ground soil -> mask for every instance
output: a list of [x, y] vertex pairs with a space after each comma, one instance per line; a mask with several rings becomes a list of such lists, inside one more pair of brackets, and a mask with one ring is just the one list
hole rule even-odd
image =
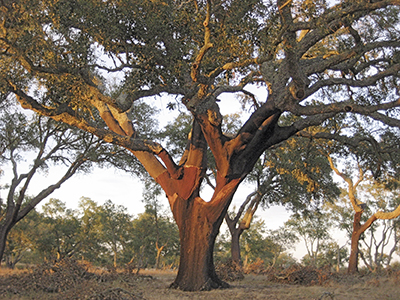
[[119, 271], [95, 270], [78, 266], [73, 263], [65, 263], [55, 267], [43, 267], [20, 271], [12, 271], [0, 270], [0, 299], [40, 299], [44, 300], [51, 299], [66, 300], [73, 299], [120, 300], [125, 299], [129, 300], [184, 299], [280, 299], [318, 299], [322, 300], [377, 299], [400, 299], [400, 272], [395, 272], [380, 274], [368, 274], [351, 276], [344, 274], [337, 274], [329, 276], [323, 276], [322, 280], [299, 280], [300, 276], [316, 278], [314, 273], [309, 269], [283, 274], [246, 274], [243, 279], [230, 282], [231, 287], [227, 289], [198, 292], [185, 292], [169, 288], [176, 275], [175, 271], [141, 270], [138, 275], [136, 272], [128, 273], [124, 270]]

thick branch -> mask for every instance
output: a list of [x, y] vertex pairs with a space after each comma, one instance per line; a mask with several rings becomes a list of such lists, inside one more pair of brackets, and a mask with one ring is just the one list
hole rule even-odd
[[359, 233], [360, 231], [361, 233], [366, 231], [378, 218], [377, 219], [376, 214], [372, 215], [359, 229]]
[[253, 65], [259, 65], [263, 63], [267, 59], [263, 58], [252, 58], [250, 59], [245, 59], [241, 61], [235, 62], [230, 62], [225, 64], [221, 67], [219, 67], [214, 70], [208, 74], [208, 77], [213, 78], [215, 78], [225, 71], [234, 69], [247, 67]]
[[[390, 126], [396, 127], [400, 128], [400, 120], [393, 118], [390, 117], [386, 115], [382, 114], [378, 112], [376, 112], [372, 113], [366, 114], [370, 117], [374, 119]], [[400, 99], [396, 102], [399, 102], [399, 105], [400, 107]]]
[[261, 193], [258, 192], [254, 198], [252, 200], [248, 208], [247, 209], [245, 214], [242, 220], [239, 225], [239, 228], [243, 230], [249, 229], [250, 227], [251, 222], [255, 213], [256, 212], [259, 205], [262, 197]]
[[316, 126], [321, 124], [326, 120], [330, 118], [335, 116], [336, 113], [335, 113], [329, 112], [331, 113], [324, 113], [312, 115], [294, 122], [292, 126], [292, 127], [296, 128], [294, 133], [296, 133], [304, 129], [312, 126]]
[[[294, 98], [298, 100], [302, 99], [305, 95], [305, 88], [308, 84], [307, 79], [304, 75], [304, 71], [300, 70], [297, 47], [296, 37], [296, 33], [293, 31], [287, 30], [283, 36], [283, 48], [285, 52], [285, 56], [286, 64], [287, 71], [290, 76], [292, 80], [289, 88], [290, 92]], [[283, 26], [290, 28], [293, 23], [290, 4], [287, 4], [291, 1], [283, 0], [278, 0], [278, 6], [282, 21]]]
[[210, 41], [211, 33], [210, 26], [209, 26], [211, 15], [211, 0], [207, 0], [207, 9], [205, 21], [203, 22], [204, 30], [204, 43], [197, 56], [194, 63], [192, 65], [191, 73], [191, 77], [194, 82], [196, 82], [200, 81], [204, 83], [205, 79], [201, 79], [199, 75], [200, 73], [200, 66], [203, 58], [206, 53], [209, 49], [213, 47], [213, 45]]
[[397, 75], [400, 71], [400, 64], [396, 64], [372, 76], [362, 79], [358, 80], [346, 78], [331, 78], [324, 80], [319, 80], [309, 88], [308, 88], [306, 92], [306, 97], [313, 94], [323, 87], [326, 87], [336, 85], [342, 85], [354, 87], [367, 87], [376, 84], [380, 80], [390, 76]]
[[357, 185], [362, 181], [363, 177], [363, 173], [361, 172], [360, 176], [356, 185], [355, 185], [353, 184], [353, 180], [345, 174], [339, 171], [334, 164], [332, 159], [330, 155], [328, 154], [324, 154], [327, 158], [330, 165], [331, 169], [347, 183], [348, 187], [349, 198], [351, 202], [353, 208], [356, 213], [359, 212], [363, 212], [363, 209], [360, 202], [356, 197], [355, 192], [356, 186]]
[[400, 204], [395, 210], [391, 212], [387, 212], [379, 211], [374, 214], [378, 219], [385, 219], [385, 220], [389, 219], [393, 219], [399, 216], [400, 214]]
[[237, 224], [243, 213], [247, 205], [251, 200], [257, 193], [257, 191], [250, 193], [246, 198], [246, 199], [242, 204], [239, 209], [234, 219], [232, 220], [236, 223], [234, 224]]
[[23, 218], [43, 200], [47, 197], [62, 185], [66, 181], [75, 174], [78, 169], [85, 163], [86, 159], [85, 160], [82, 154], [68, 169], [64, 175], [54, 184], [44, 189], [30, 201], [19, 211], [17, 216], [16, 221], [17, 222]]
[[379, 144], [373, 137], [369, 136], [360, 136], [350, 137], [343, 135], [337, 134], [333, 134], [329, 132], [319, 132], [311, 133], [307, 131], [301, 131], [296, 134], [302, 137], [311, 138], [333, 140], [340, 142], [342, 144], [350, 146], [353, 148], [357, 148], [364, 142], [368, 143], [379, 153], [384, 153], [391, 152], [386, 149], [383, 149]]
[[104, 129], [94, 126], [90, 124], [82, 118], [77, 117], [72, 110], [67, 107], [55, 108], [47, 107], [40, 104], [37, 101], [20, 90], [14, 90], [18, 100], [23, 108], [31, 110], [40, 114], [51, 118], [56, 121], [60, 121], [93, 134], [107, 142], [119, 145], [133, 151], [143, 151], [158, 154], [163, 150], [162, 146], [157, 143], [151, 141], [138, 139], [120, 135]]
[[[298, 115], [304, 115], [313, 117], [314, 115], [323, 114], [332, 114], [331, 116], [341, 112], [349, 112], [358, 113], [362, 115], [370, 116], [384, 122], [389, 122], [398, 126], [398, 122], [394, 119], [377, 113], [377, 111], [384, 110], [388, 110], [393, 108], [400, 107], [400, 97], [399, 99], [392, 101], [374, 105], [367, 105], [369, 106], [355, 104], [353, 101], [345, 101], [323, 105], [307, 106], [297, 105], [289, 109], [293, 114]], [[304, 129], [305, 127], [301, 128]]]

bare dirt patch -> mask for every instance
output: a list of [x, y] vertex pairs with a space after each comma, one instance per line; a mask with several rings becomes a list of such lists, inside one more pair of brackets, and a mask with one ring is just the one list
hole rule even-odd
[[[173, 271], [147, 270], [140, 271], [139, 275], [122, 271], [103, 271], [94, 269], [89, 266], [71, 261], [67, 261], [53, 266], [42, 266], [22, 272], [0, 272], [0, 299], [44, 299], [58, 299], [67, 300], [71, 299], [114, 300], [125, 299], [129, 300], [184, 299], [314, 299], [326, 300], [371, 299], [399, 299], [400, 289], [400, 272], [380, 275], [373, 274], [352, 276], [337, 274], [329, 276], [312, 269], [300, 268], [285, 272], [265, 274], [246, 274], [243, 279], [230, 282], [232, 288], [205, 292], [186, 292], [168, 288], [177, 274]], [[304, 283], [295, 282], [300, 280]], [[323, 278], [322, 282], [319, 278]]]

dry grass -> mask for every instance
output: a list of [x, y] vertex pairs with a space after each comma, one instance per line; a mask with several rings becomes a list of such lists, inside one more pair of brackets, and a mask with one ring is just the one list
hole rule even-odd
[[344, 300], [355, 299], [375, 300], [388, 299], [396, 300], [400, 299], [400, 280], [394, 277], [388, 278], [384, 277], [380, 278], [363, 278], [343, 275], [339, 281], [329, 281], [322, 285], [305, 286], [274, 283], [268, 280], [266, 276], [262, 275], [246, 275], [244, 280], [231, 283], [231, 288], [223, 290], [215, 290], [208, 292], [184, 292], [167, 288], [174, 278], [173, 274], [164, 274], [162, 275], [154, 275], [154, 280], [142, 284], [141, 287], [146, 289], [142, 291], [144, 299], [162, 299], [164, 300], [181, 299], [267, 299], [291, 300], [298, 299]]
[[56, 299], [68, 300], [70, 299], [117, 300], [121, 299], [138, 300], [203, 299], [318, 299], [322, 300], [375, 299], [400, 299], [400, 273], [379, 276], [375, 275], [355, 276], [340, 275], [326, 281], [321, 285], [313, 285], [307, 286], [272, 282], [267, 275], [245, 275], [244, 279], [230, 283], [232, 288], [221, 290], [215, 290], [207, 292], [184, 292], [168, 288], [177, 274], [173, 271], [147, 270], [141, 271], [139, 276], [122, 272], [111, 272], [96, 270], [86, 267], [78, 267], [72, 264], [65, 264], [49, 271], [45, 268], [27, 271], [20, 271], [0, 270], [0, 299], [24, 300], [29, 299], [41, 299], [45, 300]]

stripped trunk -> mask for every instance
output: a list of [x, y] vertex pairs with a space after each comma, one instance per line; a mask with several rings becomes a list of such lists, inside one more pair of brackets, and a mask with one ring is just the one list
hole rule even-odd
[[359, 244], [359, 240], [361, 235], [363, 231], [361, 231], [361, 225], [360, 220], [361, 222], [362, 211], [358, 212], [356, 212], [354, 216], [353, 226], [353, 230], [351, 238], [351, 250], [349, 260], [348, 268], [348, 272], [349, 274], [353, 274], [358, 272], [358, 264]]
[[174, 209], [174, 215], [179, 227], [181, 247], [180, 256], [180, 262], [178, 274], [174, 282], [171, 286], [187, 291], [204, 290], [209, 290], [213, 288], [228, 287], [228, 285], [219, 279], [215, 272], [213, 257], [213, 251], [216, 237], [223, 219], [223, 213], [218, 219], [210, 219], [206, 209], [204, 209], [205, 202], [199, 198], [195, 198], [187, 202], [185, 201], [179, 201]]
[[158, 242], [156, 242], [157, 255], [156, 256], [156, 269], [159, 269], [160, 267], [161, 253], [165, 246], [166, 245], [164, 245], [160, 247], [158, 246]]
[[387, 218], [387, 215], [389, 215], [392, 213], [384, 213], [378, 212], [374, 214], [363, 224], [361, 224], [361, 217], [364, 210], [362, 210], [355, 212], [353, 226], [353, 231], [351, 241], [351, 251], [349, 259], [348, 271], [349, 275], [358, 272], [358, 265], [359, 247], [358, 247], [361, 234], [367, 230], [379, 217], [379, 216], [383, 219]]

